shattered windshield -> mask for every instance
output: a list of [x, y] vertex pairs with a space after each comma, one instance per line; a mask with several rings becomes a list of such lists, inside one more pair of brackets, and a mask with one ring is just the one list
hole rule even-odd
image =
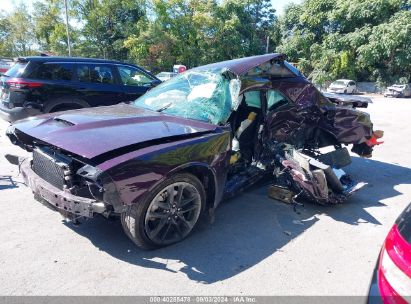
[[174, 77], [151, 90], [134, 102], [135, 106], [144, 108], [180, 117], [191, 119], [204, 121], [215, 124], [224, 123], [228, 118], [236, 103], [236, 96], [238, 96], [239, 85], [232, 85], [236, 83], [237, 79], [230, 80], [222, 74], [222, 70], [213, 70], [203, 71], [189, 70]]

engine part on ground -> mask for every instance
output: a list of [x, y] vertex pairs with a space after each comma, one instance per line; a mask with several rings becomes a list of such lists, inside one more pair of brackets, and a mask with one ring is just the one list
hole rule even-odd
[[[276, 187], [281, 187], [288, 190], [293, 193], [298, 193], [298, 198], [305, 199], [324, 205], [330, 203], [334, 204], [343, 202], [349, 196], [365, 184], [359, 184], [351, 179], [340, 167], [347, 165], [351, 162], [347, 149], [338, 148], [337, 150], [324, 154], [325, 163], [319, 160], [322, 155], [317, 151], [311, 151], [303, 152], [299, 150], [295, 150], [292, 146], [276, 142], [267, 142], [263, 151], [261, 161], [268, 165], [275, 179], [275, 186], [271, 188], [270, 192], [279, 191], [278, 195], [273, 193], [268, 196], [284, 201], [283, 190], [279, 190]], [[296, 197], [293, 197], [293, 203], [296, 203]], [[270, 157], [272, 161], [269, 163]]]
[[329, 184], [332, 190], [338, 193], [343, 191], [344, 187], [340, 181], [340, 180], [336, 175], [334, 171], [331, 167], [331, 166], [325, 164], [315, 159], [310, 159], [309, 162], [310, 165], [318, 169], [321, 169], [324, 173]]
[[293, 198], [296, 194], [293, 192], [288, 188], [284, 186], [273, 184], [268, 186], [267, 193], [268, 197], [277, 200], [290, 204], [294, 203], [293, 202]]
[[321, 194], [321, 197], [325, 197], [328, 199], [329, 190], [326, 176], [323, 170], [319, 169], [317, 169], [312, 171], [312, 174], [314, 178], [318, 183], [318, 189]]

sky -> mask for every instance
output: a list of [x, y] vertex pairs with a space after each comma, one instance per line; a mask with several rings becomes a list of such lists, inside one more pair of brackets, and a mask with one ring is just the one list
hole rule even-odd
[[[0, 0], [0, 10], [5, 10], [6, 12], [10, 12], [13, 8], [14, 6], [20, 2], [24, 2], [28, 4], [30, 8], [31, 7], [31, 3], [35, 1], [33, 0]], [[275, 9], [276, 9], [277, 13], [278, 14], [282, 14], [283, 11], [285, 6], [290, 3], [299, 3], [302, 1], [300, 0], [271, 0], [272, 4]]]

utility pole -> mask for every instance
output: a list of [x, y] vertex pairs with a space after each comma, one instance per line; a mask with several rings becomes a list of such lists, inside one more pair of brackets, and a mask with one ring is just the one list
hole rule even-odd
[[67, 0], [64, 0], [65, 6], [66, 23], [67, 40], [68, 48], [68, 53], [71, 58], [71, 51], [70, 34], [68, 18], [68, 7]]
[[269, 36], [267, 36], [266, 41], [266, 54], [268, 54], [269, 48]]

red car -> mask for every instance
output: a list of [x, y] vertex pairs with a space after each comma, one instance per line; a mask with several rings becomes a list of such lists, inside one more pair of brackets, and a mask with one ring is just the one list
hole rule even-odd
[[389, 232], [382, 248], [377, 266], [375, 270], [370, 289], [369, 296], [369, 303], [389, 303], [402, 304], [411, 303], [411, 203], [399, 217]]

